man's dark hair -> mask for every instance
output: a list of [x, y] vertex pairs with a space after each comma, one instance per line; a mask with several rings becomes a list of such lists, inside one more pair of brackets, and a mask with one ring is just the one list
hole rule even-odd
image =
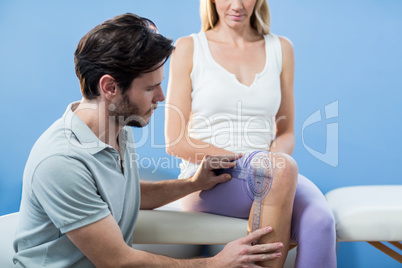
[[163, 65], [174, 50], [171, 40], [157, 33], [155, 24], [150, 20], [131, 13], [121, 15], [117, 16], [97, 26], [85, 35], [80, 41], [74, 54], [75, 68], [76, 74], [80, 82], [82, 94], [86, 99], [93, 99], [100, 95], [98, 91], [98, 84], [100, 79], [103, 75], [108, 74], [112, 76], [122, 90], [123, 95], [128, 90], [133, 80], [141, 75], [141, 74], [154, 71]]

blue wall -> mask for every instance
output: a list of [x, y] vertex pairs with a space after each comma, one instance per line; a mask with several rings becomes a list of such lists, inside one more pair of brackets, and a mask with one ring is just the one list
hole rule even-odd
[[[401, 184], [402, 171], [399, 167], [402, 144], [399, 139], [402, 135], [401, 117], [402, 113], [402, 49], [402, 2], [398, 0], [310, 1], [283, 0], [270, 2], [273, 33], [286, 36], [294, 42], [296, 57], [296, 76], [295, 85], [296, 107], [296, 147], [294, 155], [299, 164], [300, 172], [315, 182], [324, 193], [341, 186], [380, 184]], [[63, 113], [68, 103], [80, 99], [79, 85], [74, 72], [73, 53], [80, 38], [94, 26], [115, 15], [127, 12], [133, 12], [152, 19], [157, 25], [161, 33], [174, 39], [200, 30], [197, 0], [100, 1], [55, 1], [1, 0], [0, 5], [0, 88], [2, 96], [0, 136], [3, 152], [0, 156], [0, 215], [18, 211], [21, 192], [21, 182], [23, 169], [31, 147], [44, 130]], [[135, 131], [136, 141], [142, 144], [138, 149], [144, 168], [141, 173], [154, 179], [152, 159], [160, 168], [157, 173], [173, 179], [178, 173], [178, 162], [165, 154], [163, 132], [164, 114], [163, 109], [158, 109], [149, 127]], [[339, 267], [399, 267], [398, 263], [365, 243], [340, 243], [338, 254]], [[166, 88], [168, 73], [167, 67], [163, 87]]]

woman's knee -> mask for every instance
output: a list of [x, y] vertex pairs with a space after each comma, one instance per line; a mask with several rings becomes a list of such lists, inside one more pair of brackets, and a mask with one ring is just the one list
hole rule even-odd
[[282, 188], [286, 188], [290, 190], [295, 190], [297, 185], [298, 171], [298, 167], [296, 162], [290, 155], [283, 153], [271, 153], [271, 156], [273, 168], [273, 177], [277, 182], [277, 186]]
[[323, 230], [323, 232], [335, 231], [335, 222], [334, 217], [332, 213], [329, 208], [328, 209], [326, 205], [322, 210], [321, 208], [321, 219], [315, 224], [320, 225]]
[[332, 213], [323, 203], [322, 205], [318, 205], [311, 207], [307, 210], [309, 212], [303, 217], [307, 217], [308, 226], [302, 227], [305, 228], [313, 233], [319, 234], [323, 236], [335, 236], [335, 221]]

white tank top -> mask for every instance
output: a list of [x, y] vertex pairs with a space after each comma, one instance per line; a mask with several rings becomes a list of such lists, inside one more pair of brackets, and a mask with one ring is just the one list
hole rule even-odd
[[[191, 74], [192, 85], [191, 100], [191, 114], [189, 120], [188, 132], [190, 137], [209, 143], [229, 151], [246, 153], [257, 150], [268, 150], [275, 136], [275, 118], [281, 102], [281, 91], [280, 76], [282, 69], [282, 55], [280, 41], [276, 35], [270, 34], [264, 36], [265, 42], [266, 59], [264, 68], [260, 73], [256, 74], [253, 82], [249, 87], [238, 81], [235, 75], [229, 72], [215, 61], [210, 52], [205, 32], [200, 33], [191, 35], [194, 41], [193, 66]], [[182, 160], [180, 178], [186, 178], [192, 174], [198, 165]]]

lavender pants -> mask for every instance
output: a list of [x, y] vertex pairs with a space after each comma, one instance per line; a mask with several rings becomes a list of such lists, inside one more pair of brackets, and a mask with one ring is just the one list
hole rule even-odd
[[[300, 268], [336, 268], [336, 237], [334, 219], [331, 211], [321, 191], [307, 178], [299, 174], [293, 210], [292, 219], [291, 236], [293, 240], [297, 242], [297, 254], [295, 267]], [[197, 211], [241, 218], [248, 218], [253, 201], [253, 197], [249, 194], [245, 180], [237, 179], [234, 175], [233, 178], [227, 182], [217, 185], [213, 188], [207, 191], [196, 192], [185, 197], [182, 201], [182, 209], [188, 211]], [[250, 158], [255, 157], [256, 151], [237, 160], [237, 168], [247, 168], [246, 165], [250, 162]], [[231, 173], [230, 169], [222, 171], [226, 173]]]

